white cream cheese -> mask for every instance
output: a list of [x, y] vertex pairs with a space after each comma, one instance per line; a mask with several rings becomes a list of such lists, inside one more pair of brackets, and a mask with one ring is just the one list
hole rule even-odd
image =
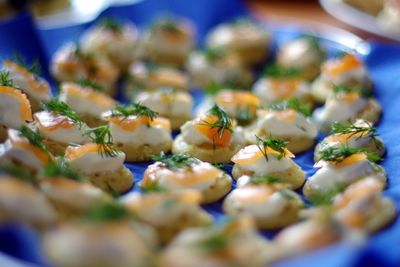
[[10, 95], [4, 94], [2, 94], [0, 98], [0, 123], [8, 127], [8, 128], [17, 129], [26, 124], [24, 120], [21, 117], [21, 105], [22, 105], [21, 101], [17, 98]]
[[0, 144], [0, 158], [4, 158], [16, 160], [21, 163], [34, 169], [35, 170], [40, 171], [45, 165], [45, 163], [39, 159], [33, 151], [18, 146], [14, 146], [10, 140], [6, 140], [6, 142], [2, 144]]
[[71, 167], [80, 172], [84, 174], [91, 175], [99, 173], [117, 172], [123, 168], [123, 164], [125, 159], [125, 154], [119, 151], [115, 157], [109, 157], [105, 155], [102, 155], [96, 151], [97, 152], [87, 152], [80, 156], [68, 161]]
[[278, 56], [280, 64], [287, 66], [293, 67], [297, 69], [302, 69], [311, 65], [320, 63], [321, 57], [319, 52], [311, 47], [308, 39], [304, 38], [300, 38], [293, 41], [283, 44], [279, 52]]

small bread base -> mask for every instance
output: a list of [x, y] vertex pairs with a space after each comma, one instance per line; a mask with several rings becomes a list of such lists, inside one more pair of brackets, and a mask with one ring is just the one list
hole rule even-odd
[[[364, 178], [368, 177], [372, 177], [385, 184], [387, 179], [386, 173], [383, 168], [378, 165], [376, 165], [377, 170], [373, 173], [369, 175], [365, 176], [361, 176], [353, 180], [351, 183], [342, 185], [346, 187], [355, 182]], [[321, 191], [313, 187], [311, 183], [307, 180], [303, 188], [303, 195], [310, 199], [311, 199], [316, 196], [318, 197], [324, 191]]]
[[182, 54], [174, 54], [160, 53], [159, 51], [155, 50], [151, 50], [149, 53], [149, 55], [150, 59], [158, 63], [165, 64], [171, 64], [177, 66], [182, 66], [186, 63], [187, 55], [187, 54], [180, 53]]
[[171, 149], [172, 143], [172, 141], [168, 141], [167, 143], [155, 145], [147, 145], [149, 144], [139, 145], [139, 146], [134, 144], [117, 142], [115, 143], [115, 147], [119, 150], [123, 151], [126, 155], [126, 161], [131, 162], [139, 162], [146, 161], [150, 160], [152, 156], [157, 155], [158, 155], [162, 152], [168, 153]]
[[367, 220], [366, 229], [367, 231], [371, 232], [375, 232], [383, 228], [393, 222], [396, 217], [397, 211], [396, 212], [396, 207], [395, 205], [390, 199], [383, 197], [381, 200], [379, 212], [377, 212], [373, 214], [371, 214], [371, 217]]
[[172, 147], [172, 154], [186, 153], [194, 157], [206, 162], [213, 163], [225, 163], [229, 162], [233, 155], [238, 152], [241, 148], [243, 144], [236, 144], [232, 143], [226, 147], [216, 147], [215, 149], [211, 148], [202, 147], [189, 144], [184, 140], [181, 134], [175, 138]]
[[133, 174], [131, 173], [129, 169], [124, 166], [118, 171], [114, 172], [110, 172], [98, 173], [90, 175], [85, 175], [92, 184], [106, 192], [108, 192], [112, 194], [116, 193], [117, 194], [121, 194], [129, 190], [133, 186], [134, 180]]
[[240, 61], [243, 65], [253, 65], [258, 64], [264, 61], [268, 54], [268, 49], [267, 45], [256, 45], [258, 46], [254, 46], [242, 48], [238, 48], [232, 49], [232, 53], [237, 55], [239, 57]]
[[[284, 183], [291, 185], [291, 189], [295, 189], [300, 188], [303, 184], [305, 180], [305, 174], [303, 170], [294, 162], [292, 160], [292, 166], [286, 170], [279, 172], [273, 172], [266, 174], [269, 176], [275, 177], [279, 179]], [[254, 176], [254, 172], [242, 170], [239, 165], [235, 164], [233, 167], [232, 171], [232, 175], [234, 178], [236, 180], [243, 175]]]
[[230, 176], [228, 174], [224, 173], [221, 177], [217, 177], [216, 180], [214, 184], [210, 185], [210, 187], [202, 191], [201, 190], [202, 198], [201, 204], [207, 204], [212, 203], [217, 201], [223, 197], [227, 194], [228, 194], [231, 189], [232, 184], [232, 180]]
[[282, 228], [295, 222], [299, 220], [299, 214], [298, 216], [299, 210], [304, 206], [299, 204], [294, 201], [287, 202], [283, 209], [283, 211], [279, 213], [272, 216], [261, 216], [253, 214], [249, 212], [244, 209], [242, 210], [239, 208], [235, 207], [235, 203], [230, 199], [228, 195], [223, 204], [223, 209], [226, 214], [234, 216], [249, 215], [253, 218], [256, 224], [259, 229], [268, 230], [274, 230]]

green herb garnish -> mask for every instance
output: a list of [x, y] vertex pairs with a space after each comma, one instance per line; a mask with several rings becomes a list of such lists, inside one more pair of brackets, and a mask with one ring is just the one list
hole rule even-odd
[[152, 30], [160, 29], [173, 33], [182, 33], [182, 29], [180, 27], [178, 22], [174, 19], [170, 17], [167, 17], [160, 19], [153, 23], [153, 24], [151, 27]]
[[280, 66], [276, 65], [272, 65], [264, 69], [263, 74], [263, 76], [275, 78], [295, 78], [299, 76], [300, 75], [300, 71], [298, 69], [294, 68], [287, 68]]
[[2, 86], [15, 87], [14, 83], [13, 82], [10, 78], [10, 73], [7, 71], [1, 71], [0, 74], [0, 85]]
[[221, 48], [207, 48], [204, 52], [204, 54], [207, 60], [212, 61], [214, 61], [223, 58], [226, 54], [225, 50]]
[[235, 118], [238, 122], [241, 125], [245, 125], [249, 123], [250, 122], [256, 118], [255, 114], [248, 109], [250, 108], [243, 108], [239, 107], [236, 112], [236, 114]]
[[85, 132], [85, 136], [87, 136], [92, 142], [97, 144], [101, 147], [99, 151], [102, 156], [113, 157], [117, 156], [120, 153], [114, 149], [114, 145], [112, 136], [110, 131], [110, 127], [107, 125], [102, 125], [104, 126], [100, 126], [93, 128], [90, 129]]
[[78, 84], [83, 87], [87, 87], [91, 88], [96, 91], [103, 91], [104, 89], [105, 88], [101, 85], [89, 79], [87, 79], [83, 77], [82, 77], [78, 80]]
[[69, 164], [65, 159], [60, 157], [56, 161], [49, 164], [45, 167], [43, 171], [43, 175], [46, 177], [62, 177], [77, 181], [83, 181], [83, 177], [80, 174], [80, 173], [72, 169]]
[[48, 150], [46, 146], [43, 141], [43, 137], [41, 133], [37, 130], [35, 131], [30, 128], [26, 126], [22, 126], [20, 129], [20, 135], [28, 139], [29, 143], [37, 147], [43, 151], [46, 152], [48, 152]]
[[187, 168], [191, 166], [196, 160], [192, 157], [190, 155], [183, 153], [170, 155], [166, 155], [163, 151], [161, 154], [156, 156], [151, 157], [153, 161], [161, 162], [164, 165], [168, 168]]
[[79, 118], [77, 114], [69, 105], [64, 102], [59, 100], [59, 99], [54, 98], [49, 101], [49, 102], [42, 104], [42, 108], [47, 111], [55, 113], [64, 116], [68, 117], [69, 119], [80, 127], [82, 124], [82, 122]]
[[228, 130], [226, 131], [233, 132], [232, 127], [233, 126], [232, 121], [229, 117], [225, 111], [216, 104], [214, 104], [212, 108], [207, 112], [208, 115], [217, 117], [216, 121], [211, 123], [203, 120], [202, 122], [209, 126], [211, 128], [217, 128], [217, 133], [221, 138], [225, 130]]
[[111, 203], [106, 202], [101, 204], [97, 207], [94, 208], [85, 214], [83, 218], [90, 221], [99, 222], [116, 221], [121, 220], [128, 219], [130, 216], [129, 212], [121, 205], [116, 203], [110, 202]]
[[160, 184], [156, 182], [145, 186], [140, 186], [141, 191], [145, 193], [154, 192], [167, 192], [168, 190], [168, 189], [159, 185]]
[[263, 139], [256, 135], [256, 138], [258, 142], [257, 146], [262, 153], [267, 161], [269, 160], [267, 152], [268, 147], [275, 151], [279, 153], [277, 158], [280, 160], [282, 158], [286, 155], [286, 151], [285, 149], [287, 145], [288, 142], [278, 138], [268, 137], [264, 139]]
[[207, 86], [205, 86], [205, 93], [210, 96], [214, 96], [220, 91], [225, 87], [218, 83], [213, 80], [210, 80]]
[[212, 252], [217, 250], [222, 249], [228, 245], [229, 241], [229, 239], [227, 235], [222, 231], [217, 233], [216, 233], [202, 240], [197, 244], [201, 249]]
[[158, 115], [158, 113], [145, 106], [140, 104], [141, 103], [131, 103], [133, 104], [125, 105], [118, 105], [113, 109], [111, 113], [111, 117], [123, 117], [136, 116], [140, 117], [141, 116], [148, 117], [150, 121], [154, 120]]
[[381, 160], [379, 156], [374, 153], [369, 152], [364, 148], [354, 147], [350, 147], [344, 144], [339, 145], [341, 146], [331, 146], [327, 145], [322, 147], [320, 151], [320, 154], [321, 160], [327, 161], [335, 163], [339, 163], [348, 157], [354, 154], [361, 153], [366, 154], [367, 157], [369, 161], [375, 162]]
[[110, 30], [114, 32], [121, 32], [123, 27], [122, 23], [114, 18], [108, 17], [101, 19], [99, 24], [106, 29]]
[[311, 112], [312, 113], [310, 105], [306, 104], [302, 104], [297, 98], [292, 98], [284, 100], [282, 102], [275, 104], [270, 105], [270, 107], [269, 108], [273, 110], [283, 110], [292, 109], [303, 114], [303, 115], [307, 117], [311, 116]]

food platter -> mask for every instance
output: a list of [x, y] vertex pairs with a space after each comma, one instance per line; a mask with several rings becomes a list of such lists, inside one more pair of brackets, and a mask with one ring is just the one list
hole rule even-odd
[[[322, 30], [316, 31], [312, 29], [313, 34], [322, 44], [327, 50], [329, 56], [331, 57], [336, 55], [341, 52], [355, 52], [362, 58], [368, 57], [371, 49], [368, 43], [350, 33], [337, 29], [329, 27], [326, 27]], [[298, 27], [297, 23], [292, 24], [276, 23], [278, 24], [270, 23], [267, 25], [262, 25], [273, 33], [274, 39], [272, 46], [274, 51], [280, 45], [294, 38], [310, 32], [310, 28]], [[312, 154], [312, 150], [297, 156], [295, 160], [306, 172], [307, 176], [311, 176], [315, 171], [313, 167]], [[149, 163], [127, 163], [126, 165], [134, 174], [136, 178], [136, 184], [133, 190], [139, 190], [138, 184], [143, 176], [143, 174]], [[217, 202], [212, 204], [203, 205], [203, 208], [211, 214], [217, 219], [223, 217], [221, 210], [221, 202]], [[198, 104], [204, 96], [203, 92], [197, 89], [192, 89], [191, 92], [195, 99], [195, 102]], [[263, 231], [262, 234], [267, 237], [271, 238], [277, 233], [273, 231]], [[35, 262], [43, 264], [43, 261], [37, 259], [41, 258], [37, 254]], [[37, 236], [32, 239], [37, 242], [38, 242]], [[378, 96], [381, 96], [382, 91], [378, 91]], [[384, 167], [387, 163], [387, 160], [383, 161]], [[126, 101], [126, 99], [121, 98], [120, 100]], [[322, 136], [320, 136], [318, 140], [321, 140]], [[267, 62], [271, 62], [272, 58]], [[228, 171], [231, 168], [227, 167]], [[308, 255], [303, 256], [307, 257]]]

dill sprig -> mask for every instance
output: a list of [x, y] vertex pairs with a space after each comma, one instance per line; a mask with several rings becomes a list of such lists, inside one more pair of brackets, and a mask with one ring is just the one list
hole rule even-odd
[[10, 78], [10, 73], [7, 71], [1, 71], [0, 74], [0, 86], [16, 87], [15, 86], [13, 82]]
[[277, 158], [280, 160], [282, 158], [286, 155], [286, 151], [285, 149], [288, 142], [278, 138], [268, 137], [264, 139], [263, 139], [256, 135], [256, 138], [258, 142], [257, 146], [264, 156], [267, 161], [269, 160], [267, 152], [268, 147], [275, 151], [279, 153]]
[[22, 126], [20, 129], [20, 135], [28, 139], [29, 143], [37, 147], [43, 151], [46, 152], [48, 152], [48, 150], [46, 146], [43, 141], [43, 137], [41, 133], [37, 130], [35, 131], [30, 128], [26, 126]]
[[102, 125], [104, 126], [100, 126], [93, 128], [90, 129], [85, 132], [85, 136], [86, 136], [94, 143], [98, 144], [100, 147], [99, 153], [103, 156], [112, 157], [114, 157], [118, 155], [118, 151], [115, 150], [114, 147], [113, 139], [110, 131], [110, 127], [107, 125]]
[[77, 114], [69, 105], [62, 101], [56, 98], [52, 99], [46, 103], [42, 103], [42, 108], [47, 111], [51, 112], [68, 117], [70, 120], [80, 127], [82, 125], [82, 121], [79, 118]]
[[41, 66], [38, 59], [35, 60], [32, 64], [28, 64], [21, 54], [17, 53], [14, 53], [13, 56], [12, 61], [13, 61], [17, 64], [26, 69], [30, 72], [34, 74], [35, 76], [39, 76], [41, 73]]
[[225, 231], [219, 231], [216, 233], [214, 233], [210, 236], [208, 236], [202, 240], [197, 244], [201, 249], [212, 252], [217, 250], [222, 249], [227, 246], [229, 242], [229, 237], [223, 232]]
[[89, 79], [82, 77], [77, 82], [80, 86], [84, 87], [88, 87], [91, 88], [96, 91], [103, 91], [104, 89], [105, 88], [101, 85]]
[[214, 106], [206, 113], [210, 116], [214, 116], [217, 117], [217, 120], [213, 122], [208, 122], [204, 120], [202, 120], [203, 123], [213, 129], [213, 128], [217, 128], [217, 135], [221, 138], [225, 130], [226, 131], [233, 132], [232, 128], [233, 126], [232, 120], [229, 117], [225, 111], [216, 104], [212, 105]]
[[121, 32], [122, 30], [123, 25], [122, 24], [120, 21], [114, 18], [110, 17], [105, 17], [107, 18], [102, 18], [99, 23], [101, 27], [106, 28], [104, 29], [110, 30], [114, 32]]
[[71, 168], [69, 163], [65, 159], [60, 157], [56, 161], [52, 162], [45, 167], [43, 171], [43, 175], [46, 177], [62, 177], [77, 181], [83, 181], [83, 177], [81, 176], [79, 172], [76, 171]]
[[263, 72], [263, 76], [275, 78], [295, 78], [299, 76], [301, 71], [295, 68], [286, 68], [281, 66], [275, 65], [271, 65], [273, 66], [266, 67]]
[[224, 86], [220, 84], [213, 80], [210, 80], [205, 88], [205, 93], [210, 96], [214, 96], [223, 89], [224, 89]]
[[315, 193], [311, 196], [309, 198], [311, 202], [312, 202], [314, 206], [324, 206], [332, 204], [333, 199], [339, 194], [343, 192], [345, 189], [345, 187], [341, 185], [338, 185], [326, 191], [322, 192]]
[[168, 190], [168, 189], [160, 185], [158, 184], [160, 183], [152, 183], [152, 184], [144, 186], [140, 186], [141, 191], [145, 193], [158, 192], [167, 192]]
[[[325, 55], [325, 53], [320, 44], [319, 39], [315, 36], [311, 34], [308, 34], [303, 36], [308, 42], [313, 50], [318, 52], [321, 56]], [[323, 60], [323, 57], [321, 57], [321, 60]]]
[[370, 161], [375, 162], [381, 160], [381, 158], [377, 155], [368, 151], [364, 148], [356, 147], [349, 147], [349, 146], [345, 144], [341, 144], [340, 146], [323, 146], [320, 151], [320, 154], [321, 160], [328, 161], [334, 163], [339, 163], [341, 162], [348, 157], [354, 154], [361, 153], [365, 154]]
[[25, 182], [27, 182], [33, 184], [37, 184], [37, 178], [31, 174], [28, 170], [20, 166], [18, 166], [14, 164], [1, 164], [0, 167], [0, 173], [3, 173], [19, 179]]
[[168, 168], [178, 168], [176, 169], [183, 168], [187, 168], [191, 166], [196, 160], [188, 154], [184, 153], [169, 155], [167, 155], [163, 152], [162, 151], [160, 155], [153, 156], [151, 157], [153, 161], [161, 162], [164, 165]]
[[100, 222], [115, 221], [127, 219], [131, 216], [130, 215], [127, 209], [121, 205], [117, 203], [113, 202], [105, 202], [87, 212], [82, 218], [89, 221]]
[[254, 184], [271, 184], [282, 183], [282, 180], [279, 178], [272, 176], [255, 176], [250, 178], [250, 182]]
[[368, 124], [368, 126], [358, 126], [353, 123], [348, 124], [344, 124], [337, 122], [336, 122], [332, 124], [331, 129], [331, 134], [349, 134], [349, 138], [350, 137], [357, 135], [356, 140], [357, 140], [364, 137], [369, 137], [374, 143], [377, 149], [378, 148], [382, 148], [382, 142], [377, 139], [378, 134], [377, 136], [376, 130], [377, 131], [376, 127], [373, 127], [372, 124]]
[[137, 117], [143, 116], [148, 117], [150, 121], [154, 120], [158, 115], [158, 113], [145, 106], [140, 104], [141, 103], [132, 103], [128, 105], [119, 105], [115, 106], [113, 110], [112, 109], [110, 117], [120, 117], [139, 116]]
[[273, 110], [283, 110], [292, 109], [303, 114], [304, 116], [309, 117], [311, 116], [312, 111], [310, 105], [301, 103], [298, 98], [292, 98], [284, 100], [282, 102], [275, 104], [270, 105], [270, 107], [269, 108]]
[[244, 108], [239, 107], [237, 110], [235, 118], [238, 122], [241, 125], [245, 125], [252, 121], [256, 117], [255, 114], [250, 111], [249, 108], [243, 107]]

